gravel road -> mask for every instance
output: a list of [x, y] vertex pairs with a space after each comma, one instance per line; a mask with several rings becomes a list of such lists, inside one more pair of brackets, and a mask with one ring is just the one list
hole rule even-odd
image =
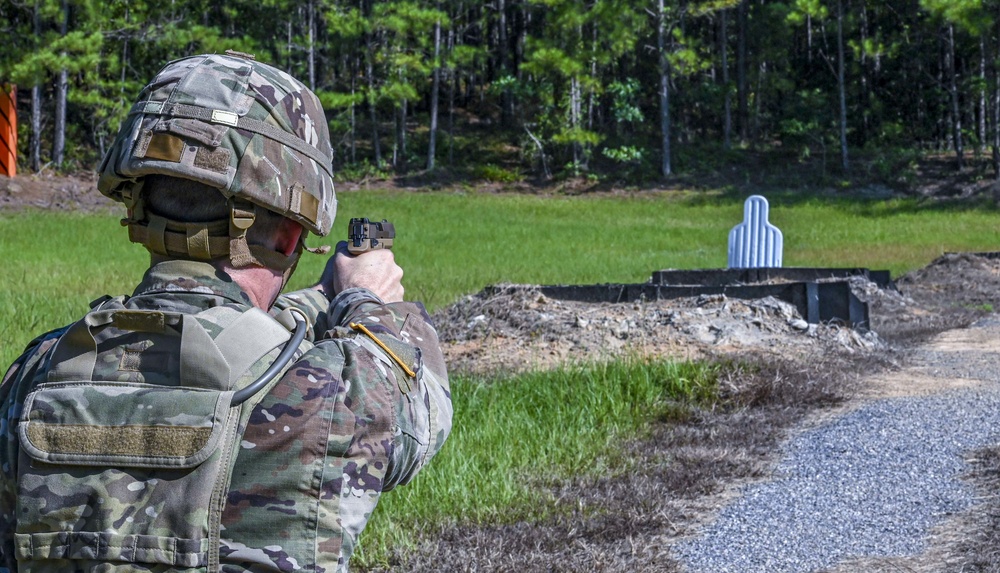
[[917, 349], [901, 370], [864, 382], [865, 390], [844, 409], [813, 421], [785, 443], [782, 457], [769, 480], [745, 486], [728, 506], [697, 536], [674, 545], [674, 553], [691, 573], [813, 572], [837, 567], [846, 560], [923, 554], [932, 528], [953, 515], [975, 508], [975, 491], [960, 477], [970, 469], [966, 460], [972, 450], [1000, 442], [1000, 319], [993, 317], [979, 321], [970, 328], [945, 332]]

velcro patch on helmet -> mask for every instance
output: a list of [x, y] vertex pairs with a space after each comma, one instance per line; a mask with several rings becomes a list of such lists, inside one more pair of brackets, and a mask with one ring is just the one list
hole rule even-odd
[[316, 226], [319, 218], [320, 203], [318, 198], [307, 192], [301, 183], [295, 183], [290, 188], [290, 203], [289, 207], [292, 212], [297, 213], [302, 217], [309, 221], [313, 226]]
[[151, 136], [144, 152], [140, 157], [178, 163], [181, 161], [181, 157], [185, 147], [184, 141], [180, 138], [170, 134], [164, 133], [154, 133]]
[[193, 163], [194, 167], [225, 174], [229, 166], [231, 151], [225, 148], [208, 149], [200, 146], [197, 150]]

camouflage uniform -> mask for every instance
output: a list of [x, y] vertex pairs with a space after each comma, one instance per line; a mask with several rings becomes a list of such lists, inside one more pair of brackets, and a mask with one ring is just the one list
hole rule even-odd
[[[282, 296], [275, 307], [304, 309], [315, 321], [314, 342], [304, 342], [294, 363], [252, 409], [247, 409], [239, 418], [240, 437], [221, 514], [218, 556], [221, 571], [343, 571], [361, 533], [382, 492], [407, 482], [442, 445], [450, 430], [451, 406], [444, 361], [434, 331], [422, 306], [416, 303], [384, 304], [363, 288], [346, 291], [329, 303], [319, 291], [309, 289]], [[86, 467], [55, 462], [30, 481], [18, 477], [39, 463], [24, 452], [17, 432], [26, 396], [46, 381], [55, 344], [66, 328], [36, 338], [6, 374], [0, 392], [0, 508], [0, 571], [18, 571], [17, 558], [33, 557], [33, 571], [205, 571], [211, 560], [204, 515], [179, 515], [175, 497], [197, 498], [185, 510], [204, 514], [211, 503], [209, 487], [180, 492], [161, 485], [177, 475], [178, 470], [127, 471], [107, 466], [91, 492], [80, 490], [79, 479]], [[152, 267], [125, 306], [129, 310], [157, 309], [189, 314], [211, 312], [205, 330], [214, 334], [250, 307], [249, 298], [238, 286], [202, 262], [170, 261]], [[135, 372], [123, 368], [122, 348], [101, 347], [93, 379], [135, 382]], [[113, 396], [97, 388], [69, 395], [87, 401], [90, 410], [114, 409]], [[346, 325], [363, 323], [374, 336], [394, 350], [392, 359], [370, 336]], [[124, 562], [135, 568], [107, 569], [100, 563]], [[270, 360], [266, 360], [245, 377], [255, 377]], [[399, 361], [406, 363], [417, 376], [408, 376]], [[43, 415], [57, 415], [33, 404]], [[210, 460], [188, 471], [200, 471]]]
[[[319, 290], [303, 290], [278, 298], [269, 316], [227, 275], [208, 262], [228, 255], [230, 268], [258, 265], [290, 275], [304, 242], [290, 256], [248, 240], [247, 232], [262, 209], [300, 223], [307, 232], [328, 233], [336, 212], [328, 127], [317, 96], [287, 74], [239, 54], [194, 56], [171, 62], [144, 88], [102, 164], [98, 189], [128, 206], [129, 237], [159, 256], [131, 297], [100, 298], [82, 320], [37, 338], [7, 372], [0, 387], [0, 573], [37, 572], [342, 571], [381, 493], [406, 482], [440, 449], [450, 430], [452, 410], [445, 367], [435, 332], [421, 304], [400, 302], [385, 304], [365, 288], [346, 289], [329, 302]], [[208, 196], [227, 201], [228, 218], [189, 222], [183, 213], [162, 214], [145, 206], [144, 178], [153, 175], [199, 182]], [[295, 314], [308, 318], [312, 334], [298, 343], [306, 325]], [[287, 346], [293, 354], [290, 363], [280, 360]]]

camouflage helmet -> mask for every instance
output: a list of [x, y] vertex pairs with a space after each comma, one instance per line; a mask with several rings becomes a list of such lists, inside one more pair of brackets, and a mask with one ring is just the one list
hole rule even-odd
[[[333, 184], [332, 153], [327, 122], [319, 100], [307, 87], [286, 73], [254, 60], [252, 56], [229, 51], [224, 55], [209, 54], [188, 57], [168, 63], [141, 92], [100, 167], [98, 189], [108, 197], [125, 203], [130, 209], [130, 237], [155, 252], [165, 244], [192, 244], [191, 234], [215, 235], [215, 244], [239, 249], [243, 264], [237, 263], [235, 252], [229, 254], [238, 267], [256, 261], [246, 250], [245, 231], [252, 222], [255, 205], [294, 220], [320, 236], [328, 234], [337, 211]], [[228, 240], [223, 242], [218, 224], [197, 229], [170, 221], [149, 223], [150, 214], [143, 212], [141, 193], [143, 177], [158, 174], [196, 181], [218, 189], [231, 203]], [[192, 258], [209, 258], [223, 254], [204, 237], [187, 250]]]

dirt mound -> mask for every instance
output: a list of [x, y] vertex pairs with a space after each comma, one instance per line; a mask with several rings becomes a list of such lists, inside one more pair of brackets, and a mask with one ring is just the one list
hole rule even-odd
[[624, 303], [588, 303], [553, 299], [542, 294], [539, 287], [527, 285], [500, 285], [466, 297], [435, 315], [450, 367], [457, 372], [488, 374], [552, 367], [566, 362], [603, 360], [631, 352], [684, 359], [747, 353], [799, 361], [830, 353], [864, 354], [891, 351], [893, 344], [902, 345], [945, 329], [964, 325], [993, 310], [1000, 282], [1000, 260], [975, 253], [943, 256], [927, 267], [898, 279], [898, 288], [883, 288], [859, 276], [851, 280], [852, 291], [862, 300], [870, 303], [872, 330], [863, 333], [839, 323], [807, 324], [792, 305], [771, 297], [747, 301], [718, 295]]
[[97, 190], [97, 175], [90, 172], [82, 172], [69, 176], [52, 175], [44, 173], [20, 176], [13, 178], [0, 177], [0, 211], [12, 211], [28, 207], [61, 210], [88, 211], [110, 208], [115, 204]]
[[897, 346], [909, 346], [944, 330], [966, 326], [981, 317], [1000, 309], [1000, 253], [949, 253], [938, 258], [925, 267], [899, 278], [895, 283], [904, 297], [885, 296], [876, 292], [871, 299], [872, 325], [874, 329]]

